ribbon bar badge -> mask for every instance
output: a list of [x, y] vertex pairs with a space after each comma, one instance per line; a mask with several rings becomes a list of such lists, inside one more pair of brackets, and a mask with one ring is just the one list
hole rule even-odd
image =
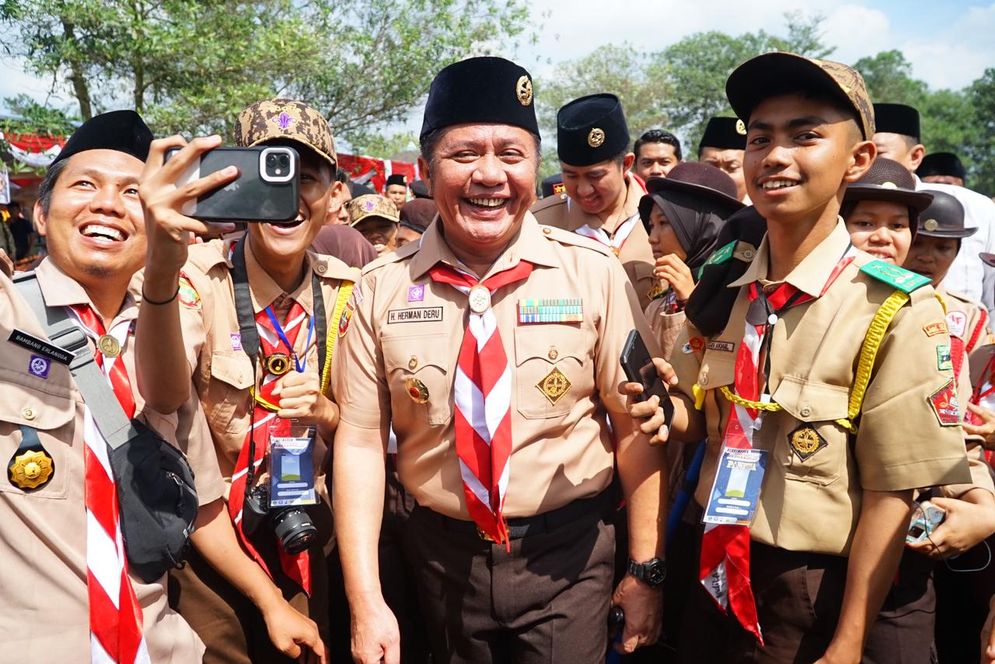
[[555, 298], [553, 299], [526, 299], [518, 301], [518, 324], [563, 323], [582, 322], [583, 316], [582, 298]]

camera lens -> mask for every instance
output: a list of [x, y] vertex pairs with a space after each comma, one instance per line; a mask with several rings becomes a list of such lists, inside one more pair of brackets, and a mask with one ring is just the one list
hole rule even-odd
[[288, 553], [294, 554], [302, 552], [313, 543], [317, 535], [317, 530], [308, 514], [302, 510], [295, 508], [287, 508], [272, 514], [274, 533], [281, 542]]
[[279, 165], [282, 167], [289, 167], [290, 163], [290, 159], [289, 155], [285, 154], [281, 154], [279, 157]]
[[273, 166], [277, 165], [279, 159], [278, 155], [273, 153], [269, 153], [266, 157], [266, 166]]

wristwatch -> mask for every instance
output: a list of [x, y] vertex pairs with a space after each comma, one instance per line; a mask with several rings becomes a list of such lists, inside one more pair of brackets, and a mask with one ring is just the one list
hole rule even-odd
[[662, 585], [666, 577], [666, 562], [658, 558], [654, 558], [650, 560], [642, 563], [638, 563], [629, 558], [627, 570], [628, 574], [652, 588], [656, 588]]

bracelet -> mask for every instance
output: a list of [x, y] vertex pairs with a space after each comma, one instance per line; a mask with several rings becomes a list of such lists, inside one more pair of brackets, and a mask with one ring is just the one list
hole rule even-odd
[[177, 287], [172, 296], [168, 299], [164, 301], [157, 301], [149, 299], [146, 295], [144, 291], [144, 285], [143, 285], [141, 293], [142, 302], [143, 301], [151, 305], [160, 306], [168, 304], [174, 301], [177, 297], [179, 290], [179, 284], [177, 284]]

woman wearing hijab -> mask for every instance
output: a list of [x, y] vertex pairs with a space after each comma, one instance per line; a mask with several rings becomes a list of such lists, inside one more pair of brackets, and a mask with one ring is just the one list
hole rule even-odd
[[654, 273], [658, 280], [658, 286], [651, 293], [652, 300], [647, 307], [645, 313], [663, 350], [663, 357], [669, 359], [677, 336], [685, 321], [684, 307], [695, 286], [697, 276], [714, 251], [719, 230], [730, 215], [744, 207], [736, 197], [736, 185], [729, 176], [716, 167], [696, 162], [684, 162], [675, 167], [666, 178], [652, 178], [646, 183], [647, 193], [640, 201], [639, 214], [649, 236], [649, 241], [656, 263]]

